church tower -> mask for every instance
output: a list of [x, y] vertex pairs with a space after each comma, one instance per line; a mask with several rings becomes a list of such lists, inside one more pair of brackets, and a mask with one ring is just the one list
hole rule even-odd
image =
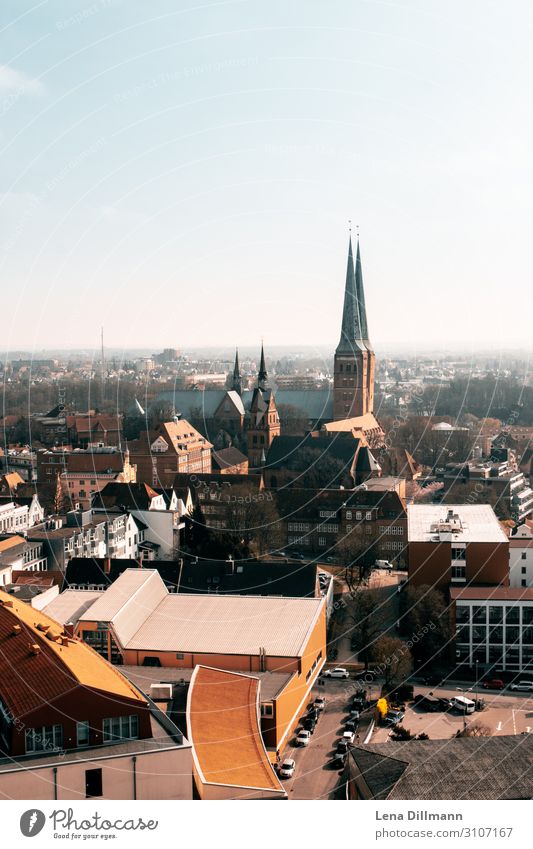
[[355, 267], [350, 234], [341, 335], [340, 340], [335, 352], [334, 363], [333, 413], [335, 420], [339, 420], [362, 416], [373, 412], [374, 400], [375, 356], [369, 337], [365, 303], [359, 240], [357, 246]]
[[247, 450], [250, 472], [257, 471], [264, 466], [268, 450], [274, 438], [280, 435], [280, 421], [272, 390], [269, 386], [267, 373], [265, 364], [264, 349], [262, 344], [257, 387], [254, 389], [249, 411], [249, 416], [247, 426]]
[[242, 395], [242, 378], [240, 372], [238, 349], [236, 349], [234, 368], [232, 377], [231, 382], [231, 389], [236, 392], [240, 395]]

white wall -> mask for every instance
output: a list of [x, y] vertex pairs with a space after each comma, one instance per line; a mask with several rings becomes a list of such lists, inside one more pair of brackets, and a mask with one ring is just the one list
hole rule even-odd
[[[85, 799], [85, 773], [87, 769], [102, 768], [102, 799], [133, 800], [133, 763], [132, 756], [119, 757], [105, 757], [67, 762], [59, 760], [54, 764], [39, 765], [38, 759], [29, 763], [27, 769], [10, 770], [3, 772], [0, 764], [0, 799], [54, 800], [54, 765], [57, 769], [57, 800], [72, 800]], [[191, 746], [163, 751], [137, 753], [136, 760], [137, 799], [192, 799], [192, 763]]]

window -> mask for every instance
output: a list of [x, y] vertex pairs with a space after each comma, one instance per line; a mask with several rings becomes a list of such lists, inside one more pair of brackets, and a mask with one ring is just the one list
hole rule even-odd
[[525, 560], [526, 558], [526, 552], [522, 552], [521, 555], [521, 559]]
[[356, 511], [356, 520], [361, 520], [362, 518], [362, 512], [360, 511]]
[[180, 652], [177, 652], [176, 655], [176, 659], [180, 660], [184, 660], [184, 653]]
[[272, 717], [274, 713], [273, 708], [273, 704], [271, 703], [262, 703], [261, 706], [261, 716], [264, 717]]
[[521, 567], [521, 574], [526, 574], [527, 572], [527, 567]]
[[95, 769], [90, 769], [85, 771], [85, 798], [91, 798], [103, 796], [102, 777], [102, 768], [97, 768]]
[[466, 566], [452, 566], [451, 575], [452, 580], [457, 580], [461, 579], [462, 580], [466, 578]]
[[321, 547], [325, 547], [327, 543], [326, 537], [322, 536], [321, 535], [318, 539], [318, 545]]
[[526, 579], [522, 579], [521, 582], [521, 586], [523, 587], [527, 587], [527, 581]]
[[351, 510], [347, 510], [346, 513], [346, 520], [351, 520], [352, 518], [352, 512]]
[[48, 751], [61, 749], [63, 744], [63, 727], [59, 725], [46, 726], [26, 729], [26, 753]]
[[367, 511], [365, 515], [366, 520], [369, 521], [372, 519], [372, 515], [371, 511]]
[[138, 739], [138, 717], [135, 715], [116, 717], [104, 719], [103, 723], [104, 739], [104, 743], [111, 743], [128, 739]]
[[80, 747], [89, 746], [89, 733], [90, 727], [89, 720], [84, 720], [77, 723], [77, 746]]

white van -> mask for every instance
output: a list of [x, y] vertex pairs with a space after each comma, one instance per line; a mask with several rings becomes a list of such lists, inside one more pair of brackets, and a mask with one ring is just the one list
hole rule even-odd
[[475, 702], [463, 696], [457, 696], [451, 699], [452, 707], [464, 714], [471, 714], [475, 712]]
[[376, 560], [374, 566], [375, 569], [379, 569], [388, 571], [392, 571], [393, 567], [392, 563], [389, 562], [391, 561], [383, 560]]

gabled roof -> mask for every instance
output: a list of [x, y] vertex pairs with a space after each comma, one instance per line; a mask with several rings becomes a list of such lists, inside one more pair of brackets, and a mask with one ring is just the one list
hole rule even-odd
[[93, 507], [104, 508], [118, 507], [127, 509], [144, 510], [149, 510], [154, 498], [157, 498], [159, 494], [151, 487], [145, 483], [132, 483], [110, 482], [100, 491], [93, 496]]
[[350, 750], [349, 771], [354, 778], [352, 762], [356, 764], [372, 794], [373, 798], [393, 800], [456, 799], [464, 800], [531, 799], [533, 795], [533, 740], [530, 734], [484, 738], [454, 738], [445, 740], [405, 741], [356, 747]]
[[225, 449], [213, 450], [212, 457], [212, 462], [214, 467], [220, 469], [224, 469], [247, 462], [248, 458], [240, 451], [234, 447], [230, 447]]
[[76, 638], [70, 639], [64, 634], [62, 626], [45, 614], [20, 601], [0, 591], [0, 701], [15, 718], [19, 718], [80, 686], [108, 693], [113, 696], [144, 703], [145, 699], [121, 674], [88, 646]]

